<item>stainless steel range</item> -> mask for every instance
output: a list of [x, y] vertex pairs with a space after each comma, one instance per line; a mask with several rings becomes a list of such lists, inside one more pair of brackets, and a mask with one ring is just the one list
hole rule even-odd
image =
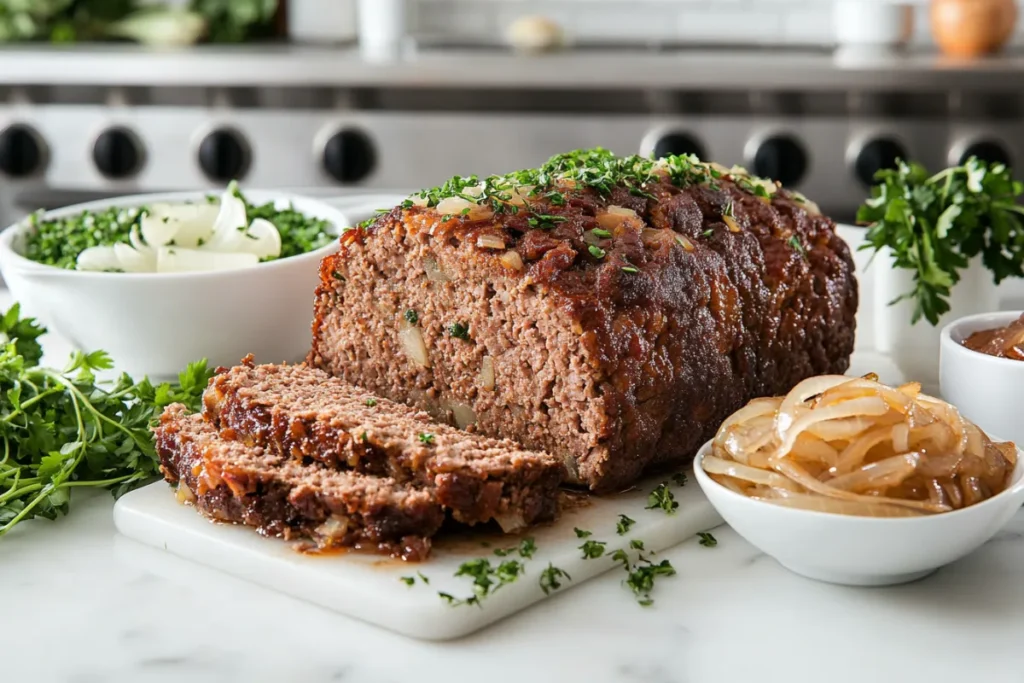
[[620, 153], [692, 152], [725, 164], [740, 163], [803, 191], [839, 220], [850, 220], [874, 171], [906, 156], [939, 168], [971, 154], [1012, 163], [1024, 159], [1024, 58], [1008, 57], [964, 67], [929, 56], [837, 56], [825, 51], [579, 49], [554, 55], [526, 57], [488, 49], [427, 49], [391, 62], [365, 62], [355, 50], [261, 47], [160, 52], [109, 46], [67, 49], [9, 49], [0, 51], [0, 169], [7, 180], [0, 187], [4, 223], [35, 206], [106, 194], [220, 185], [236, 177], [249, 186], [307, 188], [335, 194], [361, 188], [414, 189], [468, 172], [484, 174], [533, 165], [559, 151], [600, 144]]

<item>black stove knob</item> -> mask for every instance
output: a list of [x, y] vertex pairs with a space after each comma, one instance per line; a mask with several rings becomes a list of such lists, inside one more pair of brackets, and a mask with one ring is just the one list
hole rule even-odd
[[806, 152], [798, 140], [788, 135], [772, 136], [761, 142], [754, 155], [752, 172], [757, 176], [777, 180], [785, 186], [792, 186], [798, 184], [805, 174], [808, 166], [808, 160]]
[[211, 180], [224, 183], [234, 180], [239, 180], [247, 173], [250, 162], [249, 148], [243, 137], [235, 131], [229, 129], [221, 128], [211, 132], [204, 137], [199, 146], [198, 153], [198, 159], [199, 165], [204, 174]]
[[958, 163], [962, 165], [972, 156], [976, 157], [980, 160], [990, 164], [1003, 164], [1007, 166], [1011, 166], [1011, 158], [1009, 152], [1001, 143], [991, 140], [979, 140], [972, 143], [965, 148], [959, 159]]
[[143, 152], [135, 135], [125, 128], [111, 128], [100, 134], [93, 145], [93, 159], [96, 166], [103, 175], [112, 179], [121, 179], [126, 178], [136, 173], [142, 165]]
[[659, 159], [671, 155], [695, 155], [699, 158], [704, 159], [705, 151], [699, 140], [690, 134], [679, 131], [672, 131], [664, 134], [658, 138], [653, 147], [653, 156]]
[[854, 168], [857, 177], [864, 185], [875, 185], [874, 175], [878, 170], [891, 170], [897, 168], [897, 160], [907, 160], [908, 156], [906, 150], [897, 140], [887, 137], [871, 139], [863, 145], [856, 158]]
[[19, 178], [32, 175], [42, 168], [44, 160], [44, 153], [43, 146], [37, 133], [31, 127], [21, 124], [14, 124], [0, 132], [0, 172], [10, 177]]
[[361, 181], [371, 174], [376, 164], [376, 153], [372, 142], [366, 134], [354, 129], [344, 129], [333, 135], [324, 146], [322, 162], [325, 170], [336, 180], [343, 183], [353, 183]]

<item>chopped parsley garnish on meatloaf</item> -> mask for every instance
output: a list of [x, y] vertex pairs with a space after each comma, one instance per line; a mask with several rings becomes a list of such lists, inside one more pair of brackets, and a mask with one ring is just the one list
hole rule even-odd
[[368, 407], [374, 407], [378, 404], [377, 403], [376, 399], [372, 398], [368, 398], [367, 400], [366, 398], [365, 405]]
[[421, 432], [417, 437], [420, 443], [427, 445], [431, 445], [435, 442], [435, 438], [434, 434]]
[[[481, 178], [475, 175], [454, 177], [439, 186], [416, 193], [402, 207], [409, 208], [418, 204], [434, 208], [446, 198], [460, 198], [470, 202], [489, 206], [496, 213], [517, 214], [520, 207], [519, 188], [530, 188], [527, 197], [547, 201], [553, 206], [564, 206], [567, 202], [562, 190], [568, 187], [583, 187], [592, 189], [603, 195], [609, 195], [615, 186], [623, 186], [634, 196], [655, 199], [645, 188], [666, 179], [676, 186], [685, 187], [704, 184], [715, 190], [719, 187], [715, 180], [727, 176], [734, 177], [744, 190], [763, 197], [770, 196], [773, 183], [749, 175], [746, 170], [738, 167], [730, 169], [702, 162], [696, 155], [672, 155], [659, 159], [635, 155], [620, 157], [601, 147], [574, 151], [554, 156], [538, 168], [526, 169], [503, 175], [494, 175]], [[534, 214], [526, 222], [533, 227], [548, 228], [564, 220], [560, 215]]]
[[792, 235], [787, 242], [793, 249], [799, 253], [802, 258], [806, 259], [806, 251], [796, 235]]
[[412, 309], [407, 309], [404, 314], [404, 319], [411, 324], [417, 324], [419, 319], [418, 313]]
[[450, 325], [448, 329], [450, 335], [455, 338], [465, 340], [469, 339], [469, 332], [468, 327], [465, 323], [457, 322]]

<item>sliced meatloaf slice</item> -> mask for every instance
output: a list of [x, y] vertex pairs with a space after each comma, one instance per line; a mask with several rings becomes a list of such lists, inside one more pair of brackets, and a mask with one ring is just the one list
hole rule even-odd
[[489, 178], [459, 177], [419, 194], [341, 236], [340, 251], [322, 260], [309, 363], [379, 395], [423, 409], [439, 420], [474, 425], [479, 434], [499, 435], [564, 458], [570, 480], [603, 492], [626, 487], [651, 468], [688, 461], [730, 413], [754, 397], [783, 394], [807, 376], [846, 372], [853, 347], [858, 294], [849, 247], [836, 234], [833, 222], [802, 196], [737, 168], [728, 169], [683, 155], [659, 160], [614, 156], [601, 149], [558, 155], [542, 167]]
[[564, 477], [562, 461], [545, 453], [526, 451], [512, 441], [484, 437], [435, 422], [424, 412], [372, 395], [320, 370], [303, 365], [254, 365], [250, 357], [240, 365], [214, 377], [204, 395], [204, 415], [211, 421], [241, 441], [301, 460], [318, 460], [333, 468], [350, 468], [358, 472], [391, 477], [400, 482], [411, 482], [430, 490], [457, 521], [472, 524], [496, 520], [506, 532], [553, 517], [557, 511], [558, 488]]
[[177, 403], [168, 407], [154, 430], [156, 446], [166, 481], [178, 485], [181, 498], [192, 501], [201, 513], [213, 519], [256, 527], [261, 533], [286, 538], [310, 538], [321, 547], [367, 547], [411, 560], [424, 559], [429, 552], [430, 540], [444, 521], [444, 513], [433, 492], [399, 483], [390, 478], [365, 475], [350, 471], [333, 471], [319, 464], [308, 465], [265, 449], [225, 438], [199, 414], [188, 415], [185, 407]]

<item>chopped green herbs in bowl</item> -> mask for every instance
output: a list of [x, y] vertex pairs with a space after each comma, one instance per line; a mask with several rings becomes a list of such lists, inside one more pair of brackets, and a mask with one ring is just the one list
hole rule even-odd
[[177, 201], [151, 201], [132, 206], [109, 205], [56, 216], [40, 213], [29, 216], [22, 255], [35, 262], [67, 269], [109, 272], [152, 272], [161, 273], [236, 269], [316, 251], [333, 242], [337, 232], [328, 220], [302, 212], [292, 203], [272, 200], [251, 202], [233, 182], [223, 194]]
[[[38, 215], [0, 233], [0, 269], [8, 287], [27, 312], [82, 351], [107, 350], [117, 367], [133, 375], [169, 381], [194, 358], [208, 358], [213, 367], [235, 365], [250, 352], [261, 362], [302, 361], [309, 349], [312, 294], [318, 285], [320, 260], [338, 249], [337, 234], [365, 216], [350, 217], [332, 205], [315, 199], [277, 192], [249, 190], [242, 194], [231, 188], [232, 211], [222, 212], [224, 196], [210, 198], [203, 191], [124, 197], [67, 207]], [[217, 227], [234, 229], [212, 229], [224, 212], [232, 220]], [[78, 268], [84, 257], [91, 270]]]

